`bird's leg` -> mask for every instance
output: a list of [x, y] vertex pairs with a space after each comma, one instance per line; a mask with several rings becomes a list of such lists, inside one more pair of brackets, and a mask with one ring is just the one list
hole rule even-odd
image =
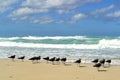
[[103, 64], [104, 69], [105, 67], [105, 65]]
[[99, 71], [100, 71], [98, 66], [97, 69]]
[[80, 68], [80, 64], [79, 62], [79, 66]]
[[11, 60], [14, 62], [14, 59]]
[[108, 67], [110, 67], [110, 63], [108, 63]]
[[52, 61], [53, 66], [54, 65], [54, 61]]
[[48, 63], [48, 60], [45, 62]]
[[23, 62], [24, 62], [23, 58], [22, 61]]
[[65, 62], [63, 62], [64, 64], [65, 66]]

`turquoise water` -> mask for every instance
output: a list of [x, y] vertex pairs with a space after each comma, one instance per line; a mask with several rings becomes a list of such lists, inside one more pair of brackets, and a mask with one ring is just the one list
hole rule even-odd
[[98, 44], [100, 40], [106, 39], [107, 40], [119, 39], [118, 40], [120, 39], [119, 37], [93, 37], [79, 36], [65, 36], [67, 37], [63, 36], [49, 37], [34, 37], [30, 36], [28, 37], [2, 37], [1, 36], [0, 41], [4, 41], [2, 40], [7, 41], [16, 42], [31, 43], [35, 43], [50, 44]]
[[9, 56], [13, 54], [17, 54], [15, 55], [20, 56], [24, 55], [28, 58], [35, 55], [41, 55], [43, 57], [48, 56], [52, 57], [55, 56], [64, 57], [68, 57], [69, 60], [73, 60], [78, 58], [82, 58], [82, 61], [85, 63], [90, 63], [90, 61], [96, 58], [100, 58], [101, 59], [105, 58], [107, 59], [111, 59], [113, 60], [112, 64], [119, 65], [120, 65], [120, 37], [98, 37], [80, 36], [63, 36], [47, 37], [41, 37], [29, 36], [27, 37], [0, 37], [0, 58], [7, 58]]

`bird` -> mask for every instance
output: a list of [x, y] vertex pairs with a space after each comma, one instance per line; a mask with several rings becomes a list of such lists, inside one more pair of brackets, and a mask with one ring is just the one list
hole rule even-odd
[[105, 60], [106, 59], [103, 59], [99, 61], [102, 65], [104, 68]]
[[55, 61], [60, 61], [60, 60], [59, 56], [58, 59], [57, 57]]
[[93, 65], [93, 67], [96, 67], [99, 72], [99, 70], [100, 66], [101, 68], [101, 63], [95, 63], [97, 64]]
[[20, 56], [22, 57], [18, 57], [17, 59], [21, 59], [23, 61], [25, 58], [25, 56]]
[[38, 63], [41, 58], [41, 56], [37, 56], [39, 57], [36, 57], [35, 61], [36, 60]]
[[30, 61], [31, 59], [33, 63], [36, 59], [36, 56], [29, 58]]
[[12, 55], [7, 58], [13, 59], [11, 60], [14, 61], [14, 60], [16, 56], [17, 55]]
[[95, 59], [91, 62], [95, 63], [98, 63], [99, 59]]
[[54, 62], [56, 58], [57, 57], [54, 57], [48, 60], [52, 62], [53, 65], [54, 63]]
[[108, 63], [111, 63], [111, 59], [109, 59], [105, 61]]
[[61, 60], [65, 65], [65, 63], [67, 59], [66, 56], [65, 58], [61, 58]]
[[49, 60], [49, 56], [42, 58], [47, 61], [47, 64]]
[[45, 60], [49, 60], [49, 59], [48, 55], [47, 57], [43, 58]]
[[81, 59], [80, 58], [73, 63], [75, 63], [79, 64], [80, 67]]
[[111, 59], [109, 59], [105, 61], [107, 62], [109, 67], [110, 67]]
[[59, 57], [54, 60], [59, 64], [60, 58], [61, 57]]

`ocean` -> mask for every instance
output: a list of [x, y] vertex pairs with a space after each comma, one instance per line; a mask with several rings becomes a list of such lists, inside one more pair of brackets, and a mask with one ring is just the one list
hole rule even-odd
[[83, 59], [82, 60], [82, 63], [91, 63], [91, 60], [98, 58], [101, 59], [105, 58], [106, 59], [112, 59], [112, 64], [115, 65], [120, 65], [120, 37], [111, 37], [107, 36], [103, 37], [102, 35], [102, 37], [82, 36], [57, 36], [51, 37], [47, 36], [43, 37], [27, 36], [29, 37], [0, 37], [0, 59], [7, 59], [7, 57], [14, 54], [18, 57], [18, 56], [22, 56], [25, 55], [27, 59], [33, 56], [37, 56], [39, 55], [43, 57], [49, 56], [51, 57], [55, 56], [56, 57], [67, 57], [69, 62], [71, 62], [79, 58]]

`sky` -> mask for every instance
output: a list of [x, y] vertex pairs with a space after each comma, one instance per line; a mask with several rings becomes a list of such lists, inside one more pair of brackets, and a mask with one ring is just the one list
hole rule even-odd
[[0, 36], [120, 36], [120, 0], [0, 0]]

